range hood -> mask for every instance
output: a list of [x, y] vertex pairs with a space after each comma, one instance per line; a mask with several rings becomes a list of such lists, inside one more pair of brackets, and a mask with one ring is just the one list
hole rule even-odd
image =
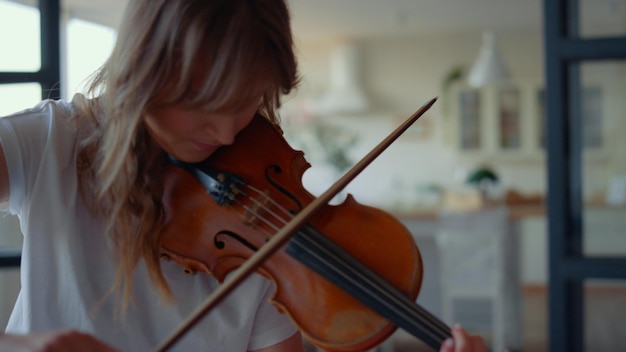
[[330, 77], [329, 86], [326, 92], [317, 99], [313, 101], [312, 108], [312, 113], [318, 115], [357, 114], [366, 112], [369, 108], [369, 103], [365, 94], [361, 86], [360, 77], [360, 52], [357, 44], [353, 42], [346, 42], [337, 47], [331, 52], [330, 61]]

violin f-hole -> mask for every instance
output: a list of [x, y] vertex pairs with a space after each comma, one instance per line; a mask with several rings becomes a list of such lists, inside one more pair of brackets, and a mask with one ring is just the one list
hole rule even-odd
[[258, 251], [258, 247], [257, 247], [243, 237], [231, 231], [225, 230], [217, 233], [214, 237], [214, 241], [215, 247], [219, 249], [224, 249], [226, 246], [226, 242], [221, 239], [225, 236], [233, 239], [240, 243], [254, 252]]
[[271, 185], [281, 193], [294, 202], [295, 208], [289, 210], [290, 213], [295, 214], [301, 211], [303, 207], [300, 201], [293, 194], [289, 192], [279, 184], [279, 183], [272, 179], [271, 172], [278, 174], [282, 173], [282, 168], [277, 165], [269, 165], [265, 170], [265, 177], [269, 184]]

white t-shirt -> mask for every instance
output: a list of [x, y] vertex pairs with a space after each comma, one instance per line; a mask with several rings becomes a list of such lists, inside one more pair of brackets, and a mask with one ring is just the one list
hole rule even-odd
[[[145, 266], [141, 263], [134, 274], [133, 300], [123, 318], [120, 313], [118, 296], [108, 294], [114, 281], [116, 268], [109, 254], [102, 222], [91, 216], [84, 205], [78, 190], [75, 164], [78, 134], [70, 118], [73, 114], [72, 104], [64, 101], [44, 101], [31, 109], [0, 119], [0, 139], [6, 156], [10, 186], [9, 211], [19, 216], [24, 239], [21, 269], [21, 290], [6, 331], [10, 333], [21, 333], [66, 328], [73, 328], [90, 333], [123, 351], [150, 351], [163, 342], [207, 297], [219, 285], [214, 278], [203, 274], [193, 276], [185, 275], [176, 263], [163, 262], [162, 267], [164, 274], [174, 293], [175, 301], [170, 304], [164, 301], [148, 280]], [[292, 336], [296, 330], [285, 315], [279, 314], [274, 306], [266, 303], [273, 291], [272, 283], [257, 275], [249, 278], [175, 345], [172, 351], [243, 351], [270, 346]]]

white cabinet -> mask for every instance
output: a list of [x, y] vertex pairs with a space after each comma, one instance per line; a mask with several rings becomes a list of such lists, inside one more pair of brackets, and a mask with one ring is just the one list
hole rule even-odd
[[440, 215], [436, 239], [440, 259], [443, 317], [447, 324], [461, 323], [470, 331], [483, 336], [491, 345], [493, 351], [501, 351], [505, 349], [516, 350], [521, 346], [520, 284], [517, 253], [518, 249], [517, 236], [509, 219], [508, 207], [497, 207], [467, 212], [442, 211]]
[[[450, 140], [454, 148], [465, 155], [520, 157], [541, 157], [545, 150], [545, 96], [543, 86], [536, 82], [516, 82], [506, 85], [485, 87], [479, 89], [462, 86], [454, 87], [447, 98], [450, 108], [448, 117], [452, 122], [450, 126]], [[575, 103], [580, 105], [575, 110], [581, 112], [583, 145], [587, 153], [594, 156], [601, 155], [609, 144], [608, 137], [611, 133], [607, 119], [605, 88], [596, 84], [588, 84], [581, 89], [580, 96]]]
[[450, 140], [457, 150], [465, 154], [489, 155], [526, 156], [540, 156], [543, 151], [543, 114], [543, 91], [537, 83], [517, 83], [508, 85], [487, 87], [479, 89], [463, 86], [452, 89], [449, 97], [450, 111], [448, 118], [452, 119]]

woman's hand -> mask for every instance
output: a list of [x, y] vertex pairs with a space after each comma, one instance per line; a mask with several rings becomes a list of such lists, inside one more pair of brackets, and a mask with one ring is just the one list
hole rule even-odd
[[487, 349], [481, 337], [468, 335], [466, 331], [462, 327], [457, 325], [452, 328], [452, 338], [447, 339], [442, 345], [439, 352], [486, 352]]
[[33, 333], [26, 335], [18, 335], [8, 334], [0, 335], [0, 351], [25, 352], [80, 352], [84, 351], [103, 352], [116, 352], [116, 350], [100, 341], [91, 335], [73, 330]]

